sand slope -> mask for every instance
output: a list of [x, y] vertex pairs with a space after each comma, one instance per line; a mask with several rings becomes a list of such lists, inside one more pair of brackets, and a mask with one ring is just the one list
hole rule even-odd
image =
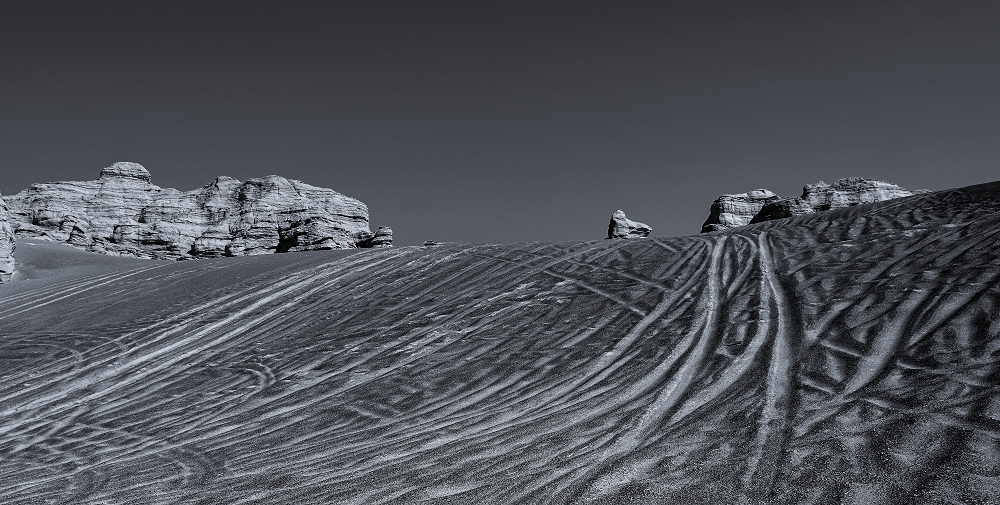
[[[28, 269], [34, 278], [0, 286], [0, 503], [195, 504], [455, 503], [993, 503], [1000, 494], [1000, 282], [1000, 182], [906, 198], [690, 237], [584, 242], [469, 245], [319, 252], [177, 263], [78, 259], [72, 268]], [[24, 265], [53, 264], [38, 256], [63, 254], [43, 245], [17, 247]]]

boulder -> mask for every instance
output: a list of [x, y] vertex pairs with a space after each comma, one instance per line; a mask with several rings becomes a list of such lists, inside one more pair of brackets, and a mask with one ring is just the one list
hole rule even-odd
[[9, 209], [2, 195], [0, 195], [0, 283], [8, 282], [11, 278], [14, 272], [14, 261], [13, 254], [15, 247], [15, 235], [12, 227], [10, 223], [10, 214]]
[[619, 209], [612, 214], [608, 229], [608, 239], [624, 239], [643, 238], [648, 236], [652, 230], [648, 225], [630, 220], [623, 211]]
[[749, 224], [765, 205], [779, 199], [778, 195], [766, 189], [757, 189], [746, 193], [722, 195], [714, 201], [711, 207], [710, 215], [702, 227], [702, 232], [709, 232], [742, 226]]
[[[273, 175], [244, 182], [224, 176], [199, 189], [185, 192], [153, 185], [148, 171], [138, 163], [118, 162], [102, 170], [97, 181], [37, 184], [9, 198], [12, 214], [12, 226], [17, 236], [42, 237], [95, 252], [116, 255], [163, 259], [180, 259], [251, 255], [305, 250], [372, 247], [377, 235], [369, 230], [367, 207], [361, 202], [332, 190]], [[392, 244], [390, 231], [378, 237], [379, 248]]]
[[150, 173], [140, 164], [132, 162], [117, 162], [108, 167], [102, 169], [99, 179], [134, 179], [146, 182], [150, 182], [151, 178]]

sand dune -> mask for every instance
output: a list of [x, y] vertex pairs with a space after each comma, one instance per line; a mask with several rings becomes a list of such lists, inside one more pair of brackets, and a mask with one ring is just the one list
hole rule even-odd
[[0, 289], [0, 503], [172, 504], [331, 503], [995, 503], [1000, 493], [1000, 182], [904, 198], [690, 237], [315, 252], [173, 263], [90, 256], [40, 241], [17, 247], [23, 278]]

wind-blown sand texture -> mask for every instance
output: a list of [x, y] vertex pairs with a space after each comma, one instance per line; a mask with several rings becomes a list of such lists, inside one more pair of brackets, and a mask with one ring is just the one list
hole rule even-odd
[[90, 256], [39, 241], [18, 245], [20, 279], [0, 287], [0, 503], [172, 504], [569, 503], [995, 503], [1000, 493], [1000, 312], [1000, 182], [859, 206], [690, 237], [314, 252], [176, 263]]

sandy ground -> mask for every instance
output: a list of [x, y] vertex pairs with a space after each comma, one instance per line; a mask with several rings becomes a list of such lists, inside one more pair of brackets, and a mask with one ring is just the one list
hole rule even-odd
[[15, 282], [0, 287], [0, 504], [96, 504], [643, 503], [1000, 503], [1000, 282], [1000, 183], [929, 194], [698, 236], [617, 241], [465, 245], [303, 253], [171, 263], [96, 256], [42, 241], [21, 241], [16, 252], [21, 272]]

